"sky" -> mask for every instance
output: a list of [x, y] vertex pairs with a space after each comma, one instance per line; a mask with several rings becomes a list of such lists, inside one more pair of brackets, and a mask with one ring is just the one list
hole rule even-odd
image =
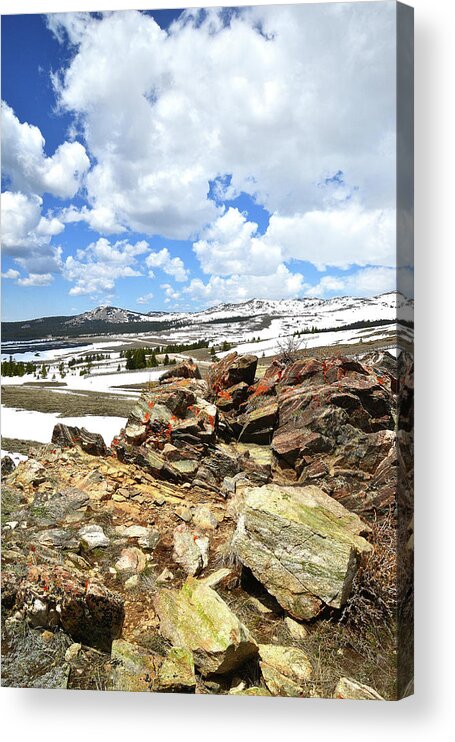
[[[396, 92], [395, 2], [372, 2], [221, 9], [2, 16], [2, 312], [4, 321], [82, 312], [104, 303], [144, 312], [159, 310], [196, 310], [223, 302], [240, 302], [252, 298], [330, 297], [340, 295], [373, 296], [396, 288]], [[411, 258], [403, 257], [398, 269], [407, 275]]]

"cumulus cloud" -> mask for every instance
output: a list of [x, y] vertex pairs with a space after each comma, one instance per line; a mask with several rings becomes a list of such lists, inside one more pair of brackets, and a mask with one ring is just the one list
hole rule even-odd
[[96, 295], [114, 290], [116, 280], [122, 278], [135, 277], [143, 274], [138, 267], [137, 257], [148, 251], [148, 243], [142, 240], [134, 244], [124, 240], [112, 244], [105, 238], [101, 238], [84, 249], [78, 250], [75, 257], [69, 256], [64, 263], [63, 275], [67, 280], [75, 283], [68, 293], [73, 296], [88, 295]]
[[165, 294], [165, 301], [164, 299], [165, 304], [169, 304], [172, 302], [178, 301], [181, 297], [181, 292], [180, 292], [174, 288], [169, 284], [163, 284], [159, 287], [164, 290]]
[[11, 280], [17, 279], [20, 275], [19, 271], [11, 268], [6, 271], [1, 273], [1, 278], [8, 279], [13, 279]]
[[320, 271], [329, 266], [345, 269], [354, 264], [366, 265], [394, 266], [396, 262], [396, 229], [394, 209], [365, 209], [355, 202], [336, 209], [309, 211], [303, 214], [298, 213], [292, 216], [272, 215], [264, 240], [264, 246], [273, 247], [280, 244], [285, 259], [297, 259], [312, 262]]
[[377, 295], [397, 289], [397, 273], [394, 268], [380, 267], [367, 267], [345, 276], [341, 275], [334, 276], [332, 275], [323, 276], [319, 283], [306, 291], [306, 296], [313, 297], [324, 298], [328, 296], [336, 295], [367, 296]]
[[299, 296], [305, 287], [303, 274], [297, 273], [291, 273], [285, 265], [280, 264], [275, 273], [266, 276], [254, 275], [233, 275], [226, 278], [219, 276], [213, 276], [205, 283], [199, 279], [193, 279], [184, 290], [193, 300], [205, 305], [226, 302], [237, 303], [253, 298], [268, 298], [272, 299], [289, 298]]
[[27, 194], [35, 194], [50, 193], [62, 199], [73, 197], [79, 189], [83, 178], [91, 165], [84, 146], [78, 142], [63, 142], [51, 157], [46, 156], [44, 149], [45, 141], [39, 128], [26, 122], [20, 122], [9, 105], [2, 101], [2, 172], [10, 181], [12, 188]]
[[54, 278], [50, 273], [44, 274], [40, 274], [30, 273], [27, 277], [18, 279], [17, 284], [22, 287], [38, 287], [50, 285], [53, 282]]
[[60, 214], [60, 218], [65, 224], [70, 223], [85, 222], [93, 230], [102, 234], [118, 234], [124, 231], [125, 227], [116, 220], [116, 217], [112, 209], [108, 207], [90, 208], [84, 206], [78, 209], [74, 205], [62, 210]]
[[139, 296], [136, 300], [137, 304], [144, 305], [145, 305], [149, 304], [152, 299], [154, 298], [154, 294], [150, 292], [142, 296]]
[[159, 268], [168, 275], [172, 276], [176, 281], [183, 282], [187, 280], [188, 274], [182, 259], [178, 257], [172, 258], [167, 248], [164, 248], [157, 252], [151, 252], [147, 257], [145, 261], [146, 265], [150, 268], [149, 276], [154, 277], [153, 268]]
[[[64, 225], [52, 215], [48, 217], [42, 216], [42, 197], [33, 194], [27, 195], [21, 193], [7, 191], [2, 193], [1, 206], [3, 253], [12, 256], [17, 264], [30, 273], [37, 274], [41, 273], [45, 275], [59, 273], [62, 266], [61, 258], [62, 250], [60, 246], [51, 245], [52, 238], [64, 229]], [[34, 278], [34, 283], [22, 283], [18, 281], [19, 285], [39, 285]]]
[[[308, 261], [321, 270], [331, 267], [346, 269], [354, 265], [382, 267], [375, 272], [358, 274], [364, 276], [363, 286], [367, 292], [371, 293], [367, 277], [390, 276], [391, 270], [386, 267], [395, 265], [395, 214], [393, 210], [367, 210], [360, 207], [358, 203], [350, 201], [335, 208], [290, 216], [272, 215], [267, 230], [263, 236], [257, 234], [258, 224], [249, 221], [236, 209], [230, 208], [203, 233], [205, 238], [194, 243], [193, 248], [205, 273], [223, 276], [234, 274], [245, 274], [264, 277], [275, 275], [279, 266], [294, 260]], [[360, 290], [354, 281], [346, 285], [337, 278], [326, 276], [315, 289], [315, 294], [351, 288], [356, 294]]]
[[[271, 213], [284, 218], [314, 214], [304, 228], [319, 231], [316, 215], [327, 208], [327, 192], [319, 184], [340, 171], [354, 185], [365, 213], [393, 209], [395, 162], [395, 14], [393, 5], [360, 3], [355, 8], [345, 5], [258, 7], [231, 13], [220, 10], [184, 12], [167, 33], [150, 16], [133, 11], [103, 15], [65, 14], [49, 16], [49, 25], [60, 41], [67, 35], [76, 53], [54, 81], [61, 107], [76, 114], [95, 164], [86, 179], [89, 207], [109, 213], [108, 223], [170, 238], [195, 239], [208, 224], [213, 224], [222, 213], [210, 196], [210, 184], [216, 181], [218, 198], [246, 192]], [[333, 194], [337, 198], [348, 196], [346, 188]]]
[[258, 275], [266, 275], [274, 272], [283, 259], [282, 251], [279, 246], [269, 243], [266, 250], [262, 241], [256, 237], [258, 225], [250, 221], [237, 209], [231, 207], [208, 228], [204, 231], [204, 238], [194, 243], [193, 248], [205, 273], [221, 275], [248, 273]]

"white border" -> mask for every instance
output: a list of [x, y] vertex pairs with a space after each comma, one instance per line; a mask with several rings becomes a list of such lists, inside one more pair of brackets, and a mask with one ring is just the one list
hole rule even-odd
[[[454, 577], [452, 568], [455, 519], [453, 405], [454, 289], [454, 158], [455, 106], [453, 89], [455, 6], [453, 0], [414, 0], [416, 54], [415, 61], [416, 83], [416, 324], [417, 396], [416, 415], [417, 553], [416, 696], [397, 704], [281, 699], [203, 697], [2, 689], [0, 693], [0, 719], [5, 738], [14, 740], [56, 738], [68, 742], [86, 740], [170, 740], [218, 742], [244, 740], [318, 740], [383, 742], [387, 740], [448, 740], [453, 720]], [[1, 0], [1, 13], [137, 8], [182, 7], [183, 2], [157, 2], [58, 0]], [[205, 5], [223, 5], [209, 0]]]

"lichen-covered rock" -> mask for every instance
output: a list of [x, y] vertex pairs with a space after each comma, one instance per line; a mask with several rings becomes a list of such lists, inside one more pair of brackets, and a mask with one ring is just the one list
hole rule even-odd
[[339, 609], [348, 599], [360, 554], [372, 550], [370, 544], [360, 535], [369, 530], [357, 515], [350, 512], [315, 486], [291, 487], [269, 484], [264, 486], [247, 490], [232, 543], [233, 550], [242, 563], [251, 569], [254, 575], [278, 601], [283, 608], [296, 618], [307, 619], [317, 616], [325, 605]]
[[83, 548], [90, 550], [101, 547], [107, 547], [110, 542], [108, 538], [105, 534], [101, 526], [94, 524], [90, 524], [82, 527], [78, 532]]
[[265, 683], [272, 695], [278, 695], [296, 697], [302, 696], [305, 692], [306, 682], [312, 678], [312, 665], [307, 655], [300, 649], [293, 647], [259, 644], [260, 667]]
[[185, 648], [181, 647], [172, 647], [163, 661], [159, 669], [152, 689], [157, 692], [164, 692], [191, 693], [195, 691], [196, 683], [194, 663], [192, 652]]
[[268, 443], [272, 440], [273, 431], [278, 418], [278, 405], [276, 401], [268, 401], [242, 416], [241, 421], [243, 425], [239, 438], [241, 441], [261, 444]]
[[155, 598], [155, 608], [160, 620], [160, 633], [175, 646], [182, 646], [192, 651], [195, 664], [203, 675], [212, 674], [223, 674], [235, 669], [251, 658], [257, 655], [257, 646], [246, 628], [217, 593], [201, 581], [190, 577], [179, 591], [171, 590], [161, 590]]
[[333, 697], [337, 699], [368, 700], [386, 700], [377, 693], [374, 689], [355, 680], [344, 677], [338, 681], [334, 692]]
[[113, 689], [119, 691], [138, 692], [151, 691], [161, 662], [161, 658], [145, 649], [122, 639], [118, 639], [112, 642], [111, 658], [114, 664], [113, 679]]
[[200, 379], [201, 375], [198, 367], [195, 363], [188, 360], [181, 363], [170, 369], [166, 372], [160, 376], [160, 382], [175, 378], [194, 379]]
[[76, 641], [105, 651], [110, 649], [112, 641], [120, 635], [124, 618], [123, 598], [107, 589], [104, 585], [93, 579], [88, 580], [80, 573], [55, 565], [39, 564], [28, 569], [28, 573], [18, 584], [15, 596], [15, 607], [23, 611], [33, 625], [48, 628], [60, 627]]
[[43, 465], [38, 461], [30, 457], [28, 460], [20, 462], [13, 473], [12, 479], [15, 484], [21, 487], [27, 487], [31, 485], [35, 487], [37, 486], [46, 480], [46, 471]]
[[92, 455], [101, 456], [107, 455], [108, 450], [103, 438], [100, 434], [90, 432], [85, 429], [72, 426], [67, 426], [60, 423], [54, 426], [51, 442], [63, 449], [65, 448], [78, 446], [84, 451]]
[[149, 651], [145, 648], [121, 639], [112, 642], [111, 658], [114, 664], [113, 679], [113, 689], [118, 691], [141, 692], [194, 692], [196, 684], [193, 657], [189, 650], [179, 647], [172, 647], [165, 657]]
[[198, 575], [208, 564], [209, 539], [201, 536], [197, 533], [192, 531], [187, 525], [183, 524], [176, 527], [173, 534], [173, 560], [182, 566], [186, 573], [193, 576]]
[[263, 696], [270, 697], [271, 693], [265, 688], [258, 686], [252, 686], [248, 688], [234, 688], [229, 691], [229, 695], [240, 696]]
[[213, 366], [210, 372], [209, 381], [211, 388], [216, 394], [222, 390], [226, 390], [242, 382], [249, 386], [253, 384], [255, 376], [258, 360], [256, 356], [252, 355], [247, 355], [239, 356], [235, 351], [225, 356], [224, 358]]
[[212, 511], [208, 506], [204, 505], [200, 505], [196, 507], [193, 517], [193, 522], [195, 526], [203, 531], [215, 531], [218, 527], [218, 521]]

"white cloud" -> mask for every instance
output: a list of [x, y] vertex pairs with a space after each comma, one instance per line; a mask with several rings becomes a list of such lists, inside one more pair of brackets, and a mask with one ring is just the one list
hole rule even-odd
[[395, 266], [396, 261], [396, 235], [395, 213], [393, 209], [374, 209], [368, 210], [353, 202], [335, 209], [310, 211], [304, 214], [297, 213], [291, 216], [272, 215], [264, 239], [264, 248], [280, 245], [285, 259], [296, 259], [309, 261], [323, 271], [327, 265], [344, 269], [354, 264], [367, 265]]
[[151, 252], [147, 257], [145, 261], [146, 265], [150, 268], [149, 276], [153, 279], [154, 275], [153, 268], [158, 268], [164, 271], [168, 275], [172, 276], [177, 281], [182, 282], [186, 281], [188, 277], [188, 273], [181, 258], [178, 257], [172, 258], [167, 248], [164, 248], [157, 252]]
[[40, 194], [47, 192], [61, 198], [73, 197], [79, 189], [83, 178], [90, 165], [85, 149], [79, 142], [63, 142], [51, 157], [47, 157], [44, 151], [45, 141], [38, 127], [27, 123], [20, 122], [9, 105], [2, 101], [2, 170], [4, 175], [9, 178], [14, 189], [29, 194]]
[[149, 304], [152, 299], [154, 298], [154, 294], [150, 292], [142, 296], [139, 296], [136, 300], [137, 304], [144, 305], [145, 305]]
[[256, 237], [258, 225], [253, 222], [247, 221], [246, 217], [235, 208], [230, 208], [215, 221], [203, 234], [204, 239], [198, 241], [192, 246], [205, 273], [223, 275], [246, 273], [257, 275], [267, 275], [273, 273], [281, 262], [283, 258], [281, 249], [269, 243], [266, 250], [262, 241]]
[[367, 296], [372, 296], [395, 290], [397, 289], [397, 274], [395, 268], [381, 267], [367, 267], [345, 276], [341, 275], [334, 276], [332, 275], [323, 276], [319, 283], [306, 291], [306, 296], [322, 298], [334, 295]]
[[175, 289], [169, 284], [163, 284], [159, 287], [164, 290], [165, 294], [165, 301], [164, 299], [165, 304], [169, 304], [172, 302], [178, 301], [181, 297], [181, 293]]
[[245, 301], [251, 298], [267, 298], [274, 299], [295, 297], [300, 295], [305, 287], [303, 275], [298, 273], [292, 274], [285, 265], [280, 264], [274, 274], [266, 275], [233, 275], [227, 278], [212, 275], [206, 284], [199, 279], [193, 279], [184, 290], [194, 300], [204, 305], [228, 302], [236, 303]]
[[81, 207], [80, 210], [71, 205], [60, 213], [60, 219], [65, 223], [75, 223], [83, 221], [87, 223], [91, 229], [102, 234], [118, 234], [124, 231], [125, 227], [117, 221], [114, 213], [112, 209], [107, 207], [94, 208], [90, 209], [86, 206]]
[[38, 274], [60, 273], [62, 267], [61, 258], [62, 248], [50, 244], [53, 237], [61, 232], [65, 228], [61, 221], [51, 215], [48, 217], [42, 216], [42, 197], [33, 194], [27, 195], [17, 192], [6, 191], [2, 193], [1, 204], [2, 228], [2, 240], [4, 253], [13, 257], [20, 266], [31, 273]]
[[73, 296], [88, 295], [97, 295], [114, 290], [116, 279], [134, 277], [142, 275], [141, 271], [137, 266], [137, 257], [145, 253], [148, 249], [148, 244], [143, 240], [133, 244], [123, 240], [112, 244], [105, 238], [101, 238], [86, 248], [77, 251], [76, 257], [70, 256], [65, 260], [63, 274], [66, 279], [75, 283], [68, 293]]
[[[256, 236], [258, 225], [249, 221], [236, 209], [230, 208], [204, 232], [204, 239], [194, 243], [193, 248], [205, 273], [225, 276], [233, 274], [246, 274], [258, 276], [269, 276], [274, 274], [280, 264], [294, 260], [308, 261], [323, 271], [329, 266], [346, 269], [353, 265], [390, 266], [395, 265], [395, 214], [393, 210], [363, 210], [358, 203], [350, 201], [335, 208], [290, 216], [272, 215], [264, 236]], [[334, 279], [328, 278], [326, 284], [321, 282], [321, 288], [327, 289]]]
[[17, 279], [20, 275], [19, 271], [11, 268], [6, 271], [1, 273], [1, 277], [4, 279], [13, 279], [11, 280]]
[[22, 287], [37, 287], [50, 285], [53, 282], [54, 278], [50, 273], [44, 274], [40, 274], [30, 273], [27, 277], [18, 279], [17, 284]]
[[[305, 225], [305, 234], [321, 231], [315, 215], [327, 209], [327, 192], [319, 184], [340, 170], [354, 188], [364, 213], [393, 209], [395, 191], [395, 10], [393, 4], [361, 3], [339, 5], [255, 7], [234, 14], [226, 27], [220, 19], [223, 11], [211, 10], [204, 19], [200, 11], [187, 11], [166, 34], [150, 16], [133, 11], [95, 16], [68, 13], [50, 17], [49, 25], [61, 40], [66, 29], [76, 53], [55, 82], [62, 108], [76, 113], [95, 164], [86, 179], [89, 204], [96, 212], [109, 214], [105, 231], [114, 224], [170, 238], [195, 239], [204, 227], [222, 214], [208, 197], [209, 182], [228, 174], [233, 177], [223, 197], [244, 191], [281, 218], [314, 214]], [[333, 194], [335, 200], [347, 196], [346, 188]]]

